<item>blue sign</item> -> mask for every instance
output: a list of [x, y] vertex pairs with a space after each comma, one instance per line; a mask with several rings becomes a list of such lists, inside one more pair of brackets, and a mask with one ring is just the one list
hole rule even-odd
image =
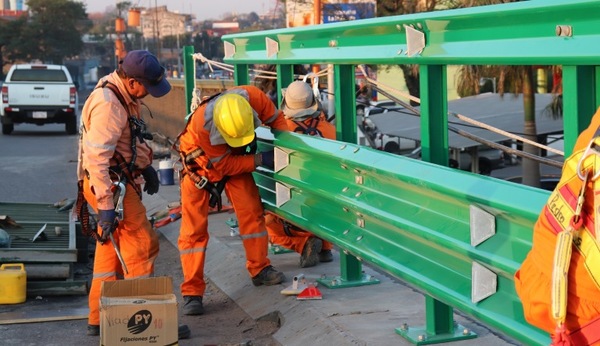
[[361, 19], [372, 18], [375, 16], [375, 3], [355, 3], [351, 4], [341, 3], [326, 3], [328, 4], [323, 4], [322, 9], [323, 23], [330, 23], [355, 20]]

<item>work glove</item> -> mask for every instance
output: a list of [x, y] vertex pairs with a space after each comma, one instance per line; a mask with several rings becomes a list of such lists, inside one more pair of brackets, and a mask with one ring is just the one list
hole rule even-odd
[[141, 173], [145, 180], [145, 183], [143, 191], [149, 194], [150, 195], [152, 195], [158, 192], [159, 188], [159, 181], [158, 176], [156, 170], [151, 166], [146, 167]]
[[102, 230], [101, 241], [102, 242], [106, 241], [111, 233], [116, 229], [116, 213], [114, 209], [108, 210], [98, 210], [98, 215], [99, 219], [98, 224]]
[[274, 150], [270, 150], [268, 151], [260, 152], [261, 158], [261, 165], [270, 169], [274, 169]]

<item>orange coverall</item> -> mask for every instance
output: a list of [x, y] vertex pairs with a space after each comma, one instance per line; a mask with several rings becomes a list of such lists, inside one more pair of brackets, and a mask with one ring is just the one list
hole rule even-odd
[[[516, 290], [522, 302], [526, 320], [532, 324], [550, 333], [555, 332], [556, 324], [551, 315], [551, 282], [553, 266], [553, 260], [557, 238], [553, 232], [544, 208], [534, 227], [532, 248], [522, 265], [515, 275]], [[600, 293], [584, 266], [584, 260], [580, 253], [573, 248], [568, 275], [567, 313], [565, 325], [568, 330], [572, 331], [594, 319], [600, 317]], [[590, 124], [578, 137], [573, 152], [583, 149], [588, 145], [600, 125], [600, 108], [594, 115]], [[593, 198], [586, 198], [583, 208], [583, 214], [593, 215]]]
[[[282, 219], [273, 213], [267, 212], [266, 219], [266, 226], [271, 242], [301, 254], [306, 243], [313, 234], [306, 231], [298, 231], [291, 228], [289, 230], [293, 236], [287, 235], [284, 230], [284, 224]], [[336, 127], [327, 121], [323, 113], [319, 116], [316, 128], [318, 133], [312, 134], [307, 132], [304, 127], [290, 119], [286, 119], [289, 130], [297, 133], [313, 135], [335, 140], [336, 138]], [[323, 240], [322, 246], [322, 250], [330, 250], [334, 247], [331, 243]], [[311, 126], [312, 117], [301, 122], [308, 128]]]
[[[216, 183], [225, 177], [229, 177], [225, 186], [225, 191], [234, 209], [239, 225], [239, 229], [246, 255], [246, 267], [251, 277], [258, 275], [262, 269], [271, 264], [267, 256], [268, 248], [268, 236], [265, 227], [264, 211], [257, 187], [251, 174], [255, 169], [254, 155], [234, 155], [235, 148], [228, 146], [215, 126], [213, 120], [213, 110], [216, 98], [197, 108], [191, 116], [179, 139], [179, 150], [186, 155], [198, 148], [204, 153], [195, 159], [196, 164], [204, 168], [196, 174], [206, 176], [211, 183]], [[203, 296], [206, 286], [204, 279], [205, 254], [209, 240], [208, 225], [208, 213], [210, 194], [204, 189], [198, 189], [189, 175], [185, 174], [180, 181], [182, 213], [180, 232], [178, 243], [184, 277], [181, 287], [182, 296]], [[240, 86], [229, 89], [224, 93], [238, 93], [247, 99], [255, 113], [255, 128], [263, 124], [278, 130], [287, 131], [287, 127], [282, 113], [276, 109], [271, 100], [259, 89], [253, 86]]]
[[[80, 148], [80, 162], [78, 168], [78, 178], [84, 180], [84, 196], [91, 207], [96, 211], [114, 208], [113, 195], [110, 189], [112, 184], [109, 174], [110, 161], [116, 149], [128, 163], [132, 159], [131, 134], [127, 113], [113, 91], [107, 88], [98, 88], [92, 91], [83, 108], [81, 119], [84, 128]], [[123, 207], [123, 217], [114, 233], [115, 240], [119, 245], [121, 253], [128, 270], [128, 274], [124, 274], [115, 251], [109, 240], [102, 245], [98, 243], [96, 247], [92, 282], [89, 295], [89, 325], [99, 325], [99, 306], [101, 282], [117, 280], [118, 275], [129, 279], [149, 277], [153, 274], [155, 261], [159, 248], [158, 236], [147, 219], [146, 210], [135, 190], [127, 183]], [[127, 105], [132, 116], [140, 117], [140, 101], [132, 99], [117, 74], [113, 72], [100, 81], [99, 86], [106, 80], [117, 86]], [[152, 150], [148, 145], [136, 139], [136, 168], [143, 169], [152, 164]]]

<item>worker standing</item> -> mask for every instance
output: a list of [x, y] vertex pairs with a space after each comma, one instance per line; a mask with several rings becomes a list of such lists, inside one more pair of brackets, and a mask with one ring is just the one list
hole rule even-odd
[[[141, 183], [144, 191], [151, 195], [159, 191], [159, 182], [156, 171], [152, 166], [152, 150], [145, 141], [151, 137], [145, 131], [145, 125], [140, 112], [141, 99], [149, 94], [155, 97], [162, 97], [170, 91], [171, 87], [164, 75], [165, 71], [156, 58], [147, 51], [135, 50], [127, 54], [114, 72], [101, 79], [84, 104], [81, 119], [81, 132], [78, 171], [79, 192], [77, 209], [83, 226], [87, 229], [87, 218], [82, 217], [87, 210], [88, 203], [98, 215], [98, 231], [88, 230], [98, 240], [95, 252], [93, 275], [89, 296], [88, 335], [100, 335], [99, 301], [102, 282], [117, 280], [120, 276], [129, 279], [150, 277], [154, 271], [154, 263], [159, 251], [158, 236], [146, 216], [146, 210], [141, 200], [142, 194]], [[126, 188], [121, 207], [123, 212], [122, 218], [118, 221], [114, 198], [116, 183], [120, 183]], [[186, 329], [189, 337], [189, 327], [180, 326], [180, 338]]]
[[246, 255], [246, 267], [255, 286], [277, 284], [285, 280], [284, 275], [273, 268], [267, 256], [268, 248], [268, 236], [266, 231], [263, 206], [252, 173], [258, 165], [274, 168], [273, 150], [256, 154], [256, 142], [255, 129], [262, 124], [278, 130], [288, 130], [282, 113], [278, 111], [267, 95], [254, 86], [237, 86], [203, 101], [191, 115], [185, 128], [178, 138], [178, 148], [183, 166], [181, 182], [182, 219], [178, 244], [184, 277], [181, 290], [184, 300], [183, 313], [187, 315], [200, 315], [204, 313], [202, 301], [206, 286], [204, 279], [205, 255], [209, 239], [208, 228], [208, 213], [210, 200], [219, 206], [223, 187], [232, 204], [239, 223], [239, 229]]
[[[336, 139], [335, 126], [328, 122], [323, 113], [320, 103], [308, 83], [301, 81], [295, 81], [289, 85], [284, 95], [281, 108], [284, 114], [289, 131], [331, 139]], [[333, 248], [332, 244], [317, 237], [310, 233], [291, 224], [272, 213], [267, 213], [266, 224], [269, 235], [270, 241], [275, 244], [294, 251], [300, 254], [299, 266], [303, 268], [314, 266], [320, 262], [330, 262], [334, 259], [331, 250]]]

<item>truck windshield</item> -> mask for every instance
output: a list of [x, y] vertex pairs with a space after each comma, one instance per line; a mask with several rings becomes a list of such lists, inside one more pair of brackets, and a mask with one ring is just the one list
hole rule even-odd
[[11, 77], [11, 81], [22, 82], [67, 82], [68, 80], [66, 74], [61, 70], [34, 69], [15, 69]]

